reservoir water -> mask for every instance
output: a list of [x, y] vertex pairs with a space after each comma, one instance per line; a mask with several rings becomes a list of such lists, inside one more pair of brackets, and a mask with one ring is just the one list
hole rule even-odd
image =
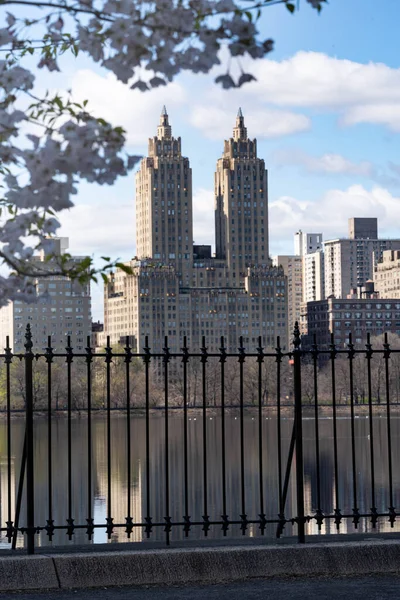
[[[130, 485], [128, 490], [127, 423], [125, 414], [113, 413], [111, 420], [111, 510], [114, 524], [125, 524], [129, 498], [133, 523], [145, 523], [146, 517], [151, 516], [153, 523], [165, 523], [167, 504], [172, 522], [182, 522], [185, 514], [184, 420], [182, 411], [171, 411], [169, 418], [168, 449], [169, 495], [166, 494], [166, 444], [163, 413], [151, 414], [148, 461], [146, 455], [146, 420], [142, 414], [133, 415], [130, 421], [131, 448]], [[279, 512], [278, 432], [276, 416], [266, 412], [262, 418], [262, 499], [260, 493], [259, 417], [256, 412], [245, 414], [243, 425], [244, 442], [243, 469], [241, 460], [239, 412], [226, 413], [225, 420], [225, 493], [226, 513], [231, 520], [240, 520], [243, 500], [248, 521], [259, 519], [262, 500], [266, 519], [276, 519]], [[72, 422], [72, 447], [71, 512], [75, 525], [85, 526], [89, 511], [96, 524], [104, 524], [104, 528], [96, 528], [90, 541], [84, 528], [76, 529], [70, 541], [65, 530], [56, 531], [51, 543], [45, 531], [36, 539], [39, 545], [55, 545], [128, 541], [124, 527], [116, 527], [108, 540], [105, 528], [108, 498], [107, 421], [103, 412], [92, 417], [91, 478], [89, 483], [88, 421], [85, 415], [74, 415]], [[354, 473], [357, 488], [356, 501], [360, 513], [371, 509], [370, 423], [365, 413], [355, 418], [355, 470], [353, 474], [351, 420], [345, 415], [337, 418], [337, 455], [336, 474], [333, 438], [333, 420], [327, 413], [319, 418], [320, 501], [322, 512], [329, 515], [338, 507], [342, 514], [351, 514], [354, 507]], [[187, 432], [188, 459], [187, 468], [187, 501], [191, 521], [202, 521], [206, 506], [210, 522], [222, 519], [224, 505], [221, 415], [214, 411], [206, 420], [206, 448], [204, 448], [203, 421], [201, 411], [188, 411]], [[54, 525], [65, 525], [68, 514], [68, 420], [63, 416], [52, 418], [52, 496]], [[47, 419], [38, 416], [35, 420], [35, 523], [43, 527], [47, 525], [49, 500]], [[389, 505], [387, 422], [384, 412], [376, 411], [373, 422], [375, 499], [378, 512], [387, 512]], [[315, 431], [315, 420], [311, 417], [304, 417], [304, 468], [306, 513], [313, 515], [318, 507]], [[14, 520], [16, 493], [20, 469], [24, 434], [24, 418], [14, 418], [11, 423], [11, 513]], [[1, 527], [5, 527], [8, 519], [7, 484], [7, 434], [5, 418], [0, 422], [0, 501]], [[400, 507], [400, 420], [395, 412], [391, 419], [394, 507]], [[285, 471], [293, 421], [290, 414], [281, 421], [282, 479]], [[284, 515], [290, 518], [296, 516], [295, 468], [293, 463]], [[314, 520], [307, 525], [307, 533], [321, 534], [338, 532], [331, 518], [324, 522], [320, 532]], [[130, 541], [145, 542], [147, 538], [143, 527], [134, 527]], [[205, 536], [201, 525], [193, 525], [188, 535], [189, 539], [199, 539]], [[355, 532], [352, 519], [343, 519], [338, 533]], [[151, 531], [150, 540], [165, 540], [164, 527], [158, 526]], [[387, 517], [379, 520], [375, 531], [393, 531]], [[223, 537], [221, 525], [210, 525], [208, 538]], [[172, 527], [171, 540], [183, 539], [185, 534], [181, 525]], [[260, 536], [259, 524], [248, 524], [245, 534], [249, 536]], [[240, 525], [231, 525], [225, 534], [231, 537], [242, 536]], [[361, 519], [357, 531], [371, 531], [369, 519]], [[275, 537], [276, 525], [270, 523], [265, 530], [264, 536]], [[287, 524], [283, 535], [294, 535], [297, 527]], [[25, 523], [25, 495], [22, 504], [20, 526]], [[1, 538], [1, 547], [9, 547], [4, 531]], [[19, 534], [18, 545], [23, 545], [23, 538]], [[207, 462], [206, 475], [204, 471], [204, 454]], [[242, 498], [242, 476], [245, 494]]]

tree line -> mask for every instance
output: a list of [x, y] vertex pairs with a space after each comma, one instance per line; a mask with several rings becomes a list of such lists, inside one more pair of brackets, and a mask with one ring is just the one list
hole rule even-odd
[[[87, 410], [89, 396], [88, 379], [90, 383], [90, 401], [93, 409], [104, 409], [110, 404], [111, 409], [125, 409], [129, 403], [130, 408], [145, 408], [147, 401], [152, 408], [163, 407], [165, 403], [165, 367], [161, 359], [151, 359], [147, 368], [142, 358], [133, 357], [128, 367], [123, 356], [114, 356], [108, 367], [104, 357], [95, 355], [88, 367], [84, 357], [74, 357], [70, 367], [70, 379], [65, 357], [55, 357], [50, 366], [43, 356], [34, 361], [32, 385], [35, 410], [63, 410], [67, 409], [69, 396], [72, 410]], [[188, 407], [201, 408], [205, 402], [208, 407], [239, 406], [242, 400], [245, 406], [268, 406], [293, 404], [293, 364], [286, 355], [278, 361], [276, 356], [267, 356], [260, 365], [256, 357], [246, 357], [241, 365], [238, 357], [229, 357], [222, 363], [218, 357], [209, 357], [204, 366], [198, 357], [189, 358], [185, 368], [182, 358], [172, 358], [168, 364], [168, 407], [183, 407], [185, 400]], [[388, 389], [391, 403], [400, 403], [400, 353], [392, 352], [387, 360], [389, 377], [386, 382], [386, 361], [383, 353], [374, 353], [369, 362], [364, 351], [350, 360], [347, 353], [336, 355], [334, 362], [325, 354], [326, 360], [319, 358], [316, 365], [309, 354], [303, 355], [301, 369], [301, 384], [303, 404], [314, 405], [316, 394], [318, 403], [330, 405], [334, 396], [337, 403], [343, 405], [350, 404], [352, 397], [354, 404], [366, 404], [370, 399], [377, 404], [386, 402]], [[24, 360], [14, 358], [9, 367], [9, 386], [7, 386], [7, 368], [4, 362], [0, 367], [0, 409], [6, 409], [9, 387], [11, 408], [17, 410], [24, 409], [26, 397], [25, 368]], [[388, 339], [391, 350], [400, 350], [400, 337], [391, 334]], [[374, 339], [371, 344], [375, 350], [383, 350], [381, 339]], [[113, 348], [114, 354], [124, 354], [123, 348]], [[184, 375], [186, 367], [186, 386]]]

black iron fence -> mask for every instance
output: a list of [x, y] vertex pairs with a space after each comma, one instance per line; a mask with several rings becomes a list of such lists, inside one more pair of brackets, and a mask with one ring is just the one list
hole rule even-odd
[[[112, 349], [109, 339], [103, 352], [95, 353], [88, 338], [86, 352], [74, 353], [69, 339], [64, 353], [56, 352], [49, 337], [47, 349], [41, 353], [33, 353], [31, 332], [28, 324], [24, 353], [13, 353], [7, 340], [0, 377], [4, 419], [0, 442], [1, 532], [5, 542], [15, 547], [19, 538], [31, 554], [38, 543], [73, 540], [78, 533], [93, 541], [101, 530], [108, 540], [165, 538], [168, 545], [176, 534], [210, 536], [213, 532], [282, 536], [291, 527], [302, 544], [309, 533], [351, 531], [363, 528], [395, 527], [400, 489], [400, 475], [392, 469], [400, 458], [397, 427], [400, 413], [392, 395], [398, 384], [400, 352], [385, 335], [380, 346], [373, 347], [369, 338], [364, 348], [355, 348], [350, 335], [347, 347], [319, 348], [315, 341], [310, 349], [302, 349], [299, 328], [295, 327], [292, 351], [284, 353], [277, 339], [276, 349], [267, 350], [260, 343], [253, 353], [244, 347], [241, 339], [236, 353], [227, 352], [223, 338], [218, 352], [208, 352], [204, 339], [199, 352], [190, 351], [184, 339], [181, 352], [171, 352], [166, 337], [163, 352], [153, 353], [146, 340], [142, 353], [133, 353], [127, 338], [125, 348]], [[13, 411], [24, 406], [24, 419], [15, 420]], [[100, 438], [96, 419], [99, 408], [102, 415]], [[101, 455], [101, 469], [95, 461]]]

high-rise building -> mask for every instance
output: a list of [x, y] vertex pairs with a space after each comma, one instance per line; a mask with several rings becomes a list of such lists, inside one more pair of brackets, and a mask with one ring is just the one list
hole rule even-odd
[[141, 161], [140, 168], [136, 175], [136, 246], [139, 259], [151, 258], [165, 264], [174, 265], [181, 285], [190, 285], [193, 248], [192, 185], [192, 174], [188, 158], [182, 156], [180, 137], [174, 138], [165, 106], [161, 114], [156, 136], [149, 139], [148, 156]]
[[257, 157], [257, 140], [248, 138], [241, 109], [239, 109], [232, 137], [225, 141], [223, 155], [218, 161], [215, 176], [215, 214], [216, 236], [216, 258], [226, 260], [232, 285], [238, 285], [240, 278], [244, 278], [247, 267], [254, 265], [269, 265], [268, 228], [268, 183], [264, 160]]
[[[64, 276], [46, 274], [44, 277], [38, 277], [35, 281], [36, 291], [38, 298], [37, 302], [29, 304], [21, 301], [13, 301], [0, 309], [0, 340], [3, 345], [7, 335], [10, 339], [10, 345], [14, 352], [20, 352], [24, 350], [26, 324], [30, 324], [34, 351], [42, 351], [48, 346], [48, 336], [51, 336], [52, 347], [64, 352], [69, 335], [74, 351], [82, 351], [87, 343], [87, 336], [91, 335], [92, 326], [90, 284], [81, 284], [77, 281]], [[33, 259], [41, 268], [48, 273], [57, 268], [57, 255], [65, 253], [68, 248], [68, 238], [54, 238], [47, 244], [46, 253], [42, 253]], [[71, 257], [71, 263], [80, 262], [84, 257]], [[55, 257], [49, 259], [49, 255]]]
[[323, 238], [322, 233], [306, 233], [299, 230], [294, 237], [295, 256], [279, 256], [274, 258], [274, 264], [281, 264], [288, 279], [288, 326], [290, 336], [296, 322], [300, 322], [300, 329], [302, 333], [306, 333], [306, 304], [311, 301], [320, 300], [324, 297], [324, 269]]
[[294, 236], [295, 255], [300, 256], [304, 256], [318, 251], [323, 250], [323, 245], [322, 240], [323, 238], [322, 233], [305, 233], [300, 230]]
[[[369, 280], [373, 278], [374, 266], [382, 260], [384, 251], [400, 249], [400, 239], [379, 239], [377, 229], [377, 219], [349, 218], [349, 238], [329, 240], [324, 243], [325, 253], [325, 297], [333, 296], [337, 298], [346, 298], [351, 289], [361, 287]], [[377, 237], [370, 238], [371, 234]]]
[[292, 338], [296, 321], [299, 322], [301, 314], [301, 309], [303, 298], [303, 256], [277, 255], [273, 260], [273, 264], [278, 267], [281, 266], [287, 279], [288, 316], [287, 322], [288, 324], [288, 340]]
[[301, 308], [300, 323], [301, 332], [305, 334], [307, 333], [307, 304], [310, 302], [322, 301], [325, 297], [324, 280], [325, 282], [325, 256], [322, 249], [319, 249], [314, 252], [303, 255], [303, 299]]
[[324, 298], [324, 254], [322, 250], [318, 250], [318, 251], [307, 254], [302, 257], [303, 261], [303, 302], [306, 303], [312, 301], [317, 301]]
[[185, 335], [189, 346], [199, 349], [204, 335], [209, 352], [218, 349], [223, 335], [227, 348], [236, 349], [241, 335], [245, 346], [255, 349], [261, 336], [263, 346], [273, 346], [279, 334], [283, 348], [287, 345], [287, 297], [286, 280], [282, 267], [272, 267], [268, 252], [268, 223], [267, 178], [264, 161], [257, 157], [256, 140], [249, 140], [240, 108], [232, 137], [224, 143], [223, 157], [218, 160], [215, 181], [216, 256], [212, 258], [210, 246], [193, 246], [191, 172], [188, 159], [182, 156], [181, 139], [173, 137], [165, 107], [161, 115], [157, 136], [149, 139], [149, 156], [143, 159], [136, 178], [137, 200], [137, 257], [128, 263], [133, 274], [117, 269], [104, 289], [104, 335], [110, 335], [112, 344], [118, 343], [122, 336], [134, 336], [140, 349], [147, 338], [153, 350], [160, 351], [164, 345], [164, 336], [168, 336], [169, 347], [176, 351], [181, 348]]

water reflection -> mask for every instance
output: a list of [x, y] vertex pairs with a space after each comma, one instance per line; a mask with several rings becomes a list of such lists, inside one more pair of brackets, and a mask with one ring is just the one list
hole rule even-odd
[[[131, 489], [127, 487], [128, 472], [127, 449], [127, 423], [124, 415], [112, 414], [111, 472], [111, 499], [114, 524], [125, 525], [129, 497], [133, 523], [142, 523], [151, 515], [153, 523], [163, 523], [168, 510], [172, 520], [181, 522], [185, 512], [184, 465], [184, 423], [182, 413], [173, 412], [169, 420], [169, 497], [167, 506], [165, 479], [165, 431], [163, 415], [152, 415], [150, 425], [149, 465], [146, 461], [146, 432], [144, 416], [134, 416], [131, 420]], [[91, 467], [92, 471], [91, 494], [89, 499], [87, 430], [88, 424], [86, 417], [75, 417], [72, 424], [72, 515], [75, 525], [83, 525], [76, 530], [70, 543], [65, 531], [56, 531], [52, 545], [107, 542], [105, 529], [95, 529], [92, 541], [88, 541], [85, 528], [89, 507], [96, 523], [106, 523], [108, 498], [106, 418], [97, 414], [92, 421]], [[337, 419], [338, 445], [336, 480], [333, 444], [333, 421], [322, 417], [319, 421], [320, 441], [320, 498], [322, 512], [329, 514], [339, 507], [343, 515], [351, 514], [354, 507], [351, 435], [351, 422], [348, 418]], [[188, 420], [188, 493], [189, 513], [192, 521], [201, 521], [204, 514], [203, 427], [202, 417], [194, 413]], [[220, 520], [223, 513], [223, 494], [221, 428], [221, 416], [207, 418], [207, 511], [211, 521]], [[65, 525], [68, 513], [67, 419], [54, 417], [52, 428], [53, 440], [53, 518], [56, 525]], [[259, 469], [258, 417], [250, 414], [244, 418], [244, 464], [245, 510], [249, 520], [257, 519], [261, 511]], [[239, 520], [241, 512], [240, 421], [236, 414], [227, 414], [225, 421], [226, 437], [226, 507], [229, 518]], [[264, 416], [262, 424], [263, 438], [263, 477], [264, 511], [268, 519], [276, 519], [279, 512], [278, 483], [278, 443], [276, 418]], [[40, 418], [35, 421], [35, 521], [43, 527], [47, 524], [49, 499], [48, 476], [47, 421]], [[369, 511], [372, 505], [369, 420], [363, 416], [355, 420], [355, 432], [357, 503], [360, 512]], [[387, 512], [389, 503], [388, 453], [385, 417], [377, 414], [374, 421], [375, 483], [375, 499], [378, 512]], [[318, 491], [315, 452], [315, 421], [305, 418], [303, 426], [306, 512], [313, 515], [317, 508]], [[21, 460], [24, 430], [23, 418], [12, 421], [11, 514], [14, 520], [16, 490]], [[0, 508], [2, 527], [6, 527], [8, 518], [7, 455], [6, 425], [3, 421], [0, 425]], [[392, 417], [392, 445], [394, 506], [400, 505], [399, 441], [400, 420]], [[285, 469], [293, 421], [289, 417], [281, 422], [283, 467]], [[296, 513], [294, 464], [286, 505], [286, 516], [293, 517]], [[115, 527], [110, 541], [128, 541], [124, 527]], [[144, 541], [147, 535], [142, 527], [134, 527], [130, 541]], [[154, 527], [150, 539], [165, 540], [164, 527]], [[201, 526], [193, 526], [188, 539], [195, 539], [205, 536]], [[332, 520], [326, 520], [320, 533], [333, 533], [337, 528]], [[339, 532], [355, 531], [351, 519], [343, 519]], [[172, 528], [171, 540], [182, 539], [184, 534], [182, 526]], [[213, 539], [222, 536], [221, 526], [211, 526], [208, 536]], [[252, 536], [260, 535], [258, 524], [249, 524], [246, 534]], [[377, 531], [389, 531], [391, 526], [385, 518], [378, 523]], [[240, 525], [229, 527], [228, 536], [241, 536]], [[38, 536], [38, 545], [50, 544], [46, 532]], [[307, 533], [318, 533], [317, 524], [313, 520], [307, 527]], [[360, 522], [359, 531], [367, 531], [371, 526], [365, 518]], [[264, 535], [275, 536], [276, 525], [268, 525]], [[292, 535], [296, 531], [288, 524], [283, 534]], [[25, 505], [23, 501], [20, 525], [25, 523]], [[1, 545], [9, 546], [3, 532]], [[147, 503], [151, 511], [147, 515]], [[19, 545], [24, 543], [20, 535]]]

